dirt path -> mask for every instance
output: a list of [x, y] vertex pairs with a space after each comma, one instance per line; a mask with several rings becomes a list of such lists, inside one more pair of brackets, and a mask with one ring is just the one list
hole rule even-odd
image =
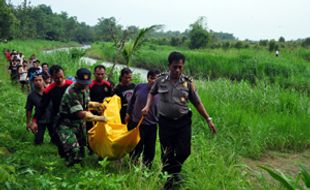
[[252, 174], [250, 178], [259, 188], [264, 188], [261, 186], [261, 182], [266, 182], [273, 186], [278, 187], [278, 182], [271, 178], [267, 172], [257, 166], [268, 166], [278, 170], [285, 174], [285, 175], [295, 179], [298, 174], [300, 169], [299, 167], [300, 165], [304, 166], [306, 170], [310, 172], [310, 150], [305, 150], [307, 151], [296, 153], [292, 153], [272, 151], [268, 151], [265, 155], [258, 160], [255, 160], [247, 158], [242, 158], [241, 161], [246, 164], [249, 168], [248, 167], [248, 172]]

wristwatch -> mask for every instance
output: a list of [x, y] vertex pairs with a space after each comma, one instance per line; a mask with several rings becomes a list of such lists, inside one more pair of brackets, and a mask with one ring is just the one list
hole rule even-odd
[[209, 122], [213, 120], [211, 119], [213, 118], [209, 117], [207, 118], [207, 122]]

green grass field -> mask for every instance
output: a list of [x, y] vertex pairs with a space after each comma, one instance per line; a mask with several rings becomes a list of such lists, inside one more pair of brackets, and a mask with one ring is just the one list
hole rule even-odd
[[[268, 81], [270, 83], [277, 83], [284, 88], [295, 89], [304, 92], [309, 92], [310, 80], [310, 63], [309, 65], [310, 50], [302, 48], [294, 49], [282, 49], [279, 58], [265, 49], [256, 49], [252, 48], [246, 49], [212, 49], [192, 50], [168, 46], [162, 46], [146, 43], [139, 51], [132, 61], [134, 66], [148, 69], [153, 68], [157, 68], [163, 70], [167, 69], [167, 57], [171, 51], [182, 51], [186, 57], [186, 63], [185, 72], [195, 78], [214, 80], [220, 78], [224, 78], [236, 81], [246, 80], [255, 85], [260, 80]], [[116, 55], [115, 51], [111, 43], [97, 43], [92, 44], [91, 49], [87, 50], [87, 55], [91, 57], [97, 58], [110, 61], [116, 60], [118, 62], [123, 63], [124, 61], [121, 57]]]
[[[213, 80], [200, 80], [196, 84], [202, 100], [218, 129], [217, 136], [210, 135], [207, 125], [195, 110], [193, 120], [192, 153], [183, 168], [184, 182], [181, 189], [282, 189], [283, 187], [262, 175], [263, 171], [259, 170], [254, 166], [247, 165], [243, 158], [250, 159], [254, 161], [263, 157], [265, 153], [272, 150], [289, 154], [309, 150], [310, 142], [310, 99], [308, 90], [299, 87], [308, 84], [309, 80], [305, 80], [309, 73], [309, 60], [302, 58], [310, 51], [301, 50], [285, 50], [291, 53], [277, 59], [264, 50], [243, 50], [239, 52], [235, 50], [203, 50], [195, 52], [184, 50], [189, 59], [186, 67], [194, 67], [198, 60], [202, 61], [200, 70], [215, 75], [220, 70], [224, 71], [218, 73], [219, 77], [206, 77]], [[161, 189], [167, 176], [161, 173], [160, 155], [158, 143], [154, 167], [150, 170], [130, 164], [127, 157], [119, 161], [109, 161], [105, 160], [98, 162], [96, 156], [89, 156], [85, 159], [83, 167], [78, 165], [71, 168], [65, 168], [64, 161], [59, 158], [55, 147], [49, 144], [48, 135], [43, 146], [33, 146], [33, 135], [25, 130], [25, 105], [26, 95], [20, 92], [19, 87], [11, 84], [6, 68], [7, 63], [1, 55], [0, 70], [0, 120], [1, 124], [0, 137], [0, 189], [146, 189]], [[40, 53], [44, 49], [75, 45], [55, 42], [37, 41], [14, 41], [7, 44], [0, 44], [1, 49], [6, 48], [21, 50], [28, 56], [34, 52], [42, 62], [63, 64], [67, 75], [74, 75], [76, 69], [87, 65], [76, 60], [72, 60], [69, 53], [60, 52], [48, 55]], [[241, 62], [245, 60], [252, 60], [257, 59], [257, 65], [267, 63], [277, 71], [282, 66], [296, 72], [293, 76], [301, 80], [293, 80], [291, 74], [287, 80], [297, 85], [288, 88], [278, 81], [271, 82], [269, 78], [257, 76], [254, 83], [250, 80], [233, 80], [222, 73], [232, 70], [245, 69], [250, 61]], [[149, 64], [161, 64], [160, 68], [165, 68], [166, 62], [165, 58], [172, 47], [162, 47], [162, 52], [158, 47], [149, 45], [149, 50], [142, 49], [137, 56], [134, 65], [149, 68], [138, 64], [142, 60]], [[93, 48], [87, 54], [109, 60], [108, 54], [114, 54], [106, 49], [103, 55], [100, 50]], [[310, 171], [310, 156], [295, 165], [302, 164]], [[232, 69], [220, 67], [221, 61], [227, 67], [231, 66], [231, 60], [241, 65], [233, 65]], [[203, 60], [211, 64], [205, 67]], [[289, 59], [290, 63], [281, 63]], [[246, 76], [242, 71], [241, 76]], [[186, 70], [191, 73], [195, 71]]]

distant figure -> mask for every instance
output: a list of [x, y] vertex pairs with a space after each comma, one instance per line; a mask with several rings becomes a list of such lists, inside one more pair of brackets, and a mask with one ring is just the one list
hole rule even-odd
[[279, 50], [276, 50], [275, 54], [277, 58], [279, 55]]
[[19, 81], [21, 86], [21, 90], [24, 91], [26, 87], [27, 92], [29, 92], [30, 88], [29, 90], [28, 79], [28, 62], [25, 60], [24, 60], [21, 66], [18, 67]]
[[10, 64], [9, 68], [7, 69], [10, 71], [11, 79], [12, 82], [15, 83], [17, 82], [19, 77], [18, 72], [18, 67], [20, 63], [20, 60], [16, 58], [14, 58]]
[[9, 63], [11, 60], [11, 54], [9, 49], [5, 49], [4, 52], [6, 58]]
[[51, 85], [52, 80], [50, 75], [49, 72], [49, 67], [48, 63], [43, 63], [42, 66], [42, 75], [44, 82], [45, 87], [47, 87], [50, 83]]
[[28, 66], [28, 75], [31, 91], [35, 90], [34, 89], [33, 76], [38, 73], [41, 73], [42, 71], [42, 70], [39, 64], [41, 63], [39, 62], [41, 61], [37, 60], [32, 63], [32, 67], [29, 67], [29, 63]]

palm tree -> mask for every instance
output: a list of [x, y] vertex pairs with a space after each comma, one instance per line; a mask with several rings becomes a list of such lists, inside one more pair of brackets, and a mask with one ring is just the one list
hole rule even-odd
[[152, 25], [152, 26], [145, 28], [140, 29], [140, 30], [138, 34], [134, 40], [130, 40], [124, 43], [124, 45], [121, 51], [121, 54], [125, 60], [125, 62], [128, 68], [130, 66], [132, 61], [132, 57], [137, 53], [141, 46], [144, 42], [143, 38], [144, 40], [145, 35], [154, 29], [158, 28], [160, 26], [156, 25]]
[[[124, 31], [123, 38], [120, 40], [117, 39], [116, 36], [112, 30], [110, 30], [110, 33], [112, 38], [114, 42], [114, 47], [115, 47], [117, 51], [117, 56], [118, 54], [120, 55], [124, 58], [126, 66], [128, 67], [131, 65], [133, 56], [136, 54], [141, 47], [144, 42], [145, 42], [144, 39], [147, 33], [148, 33], [153, 30], [158, 29], [162, 26], [160, 25], [152, 25], [152, 26], [145, 28], [140, 29], [138, 34], [135, 39], [131, 40], [131, 39], [127, 41], [127, 35], [126, 31]], [[112, 77], [113, 71], [116, 64], [116, 61], [114, 61], [114, 63], [108, 77], [109, 80]]]

